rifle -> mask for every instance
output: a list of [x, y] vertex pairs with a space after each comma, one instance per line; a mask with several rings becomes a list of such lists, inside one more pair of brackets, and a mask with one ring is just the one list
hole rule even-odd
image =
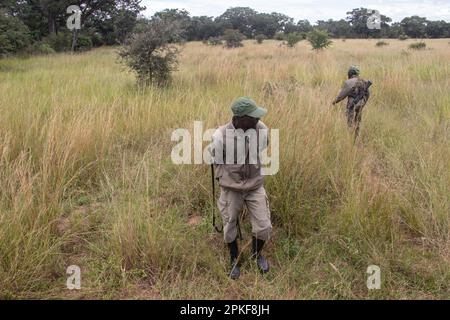
[[219, 233], [221, 233], [223, 230], [223, 225], [220, 229], [216, 224], [214, 208], [215, 210], [215, 179], [214, 168], [214, 164], [211, 164], [211, 172], [212, 190], [212, 201], [211, 205], [212, 215], [212, 223], [215, 230]]

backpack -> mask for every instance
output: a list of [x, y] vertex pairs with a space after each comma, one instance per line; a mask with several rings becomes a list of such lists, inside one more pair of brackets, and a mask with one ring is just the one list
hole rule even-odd
[[353, 91], [350, 95], [353, 98], [351, 107], [356, 111], [360, 111], [365, 105], [369, 99], [370, 95], [370, 93], [369, 89], [372, 85], [372, 81], [366, 81], [362, 79], [359, 79]]

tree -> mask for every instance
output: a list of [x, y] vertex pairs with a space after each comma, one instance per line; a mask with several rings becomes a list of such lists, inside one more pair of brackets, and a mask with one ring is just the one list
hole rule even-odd
[[228, 29], [224, 31], [223, 39], [225, 42], [225, 46], [228, 48], [236, 48], [241, 47], [243, 46], [242, 42], [245, 38], [245, 36], [237, 30], [229, 29]]
[[309, 21], [307, 20], [299, 20], [297, 23], [297, 31], [303, 33], [307, 33], [312, 30], [312, 27]]
[[[368, 38], [371, 34], [380, 36], [379, 35], [381, 31], [374, 29], [369, 29], [367, 25], [368, 18], [376, 12], [374, 10], [370, 10], [366, 8], [358, 8], [346, 13], [348, 14], [346, 19], [350, 24], [353, 30], [354, 34], [362, 38]], [[381, 28], [386, 30], [389, 26], [388, 23], [392, 21], [391, 18], [387, 17], [383, 15], [380, 15], [381, 21]]]
[[397, 23], [393, 23], [388, 30], [387, 35], [388, 38], [398, 39], [400, 36], [404, 34], [403, 29], [400, 23], [396, 22]]
[[313, 50], [317, 51], [322, 50], [328, 47], [332, 44], [332, 42], [329, 38], [329, 37], [328, 33], [324, 30], [314, 29], [307, 34], [307, 39], [308, 41], [311, 45]]
[[98, 45], [103, 44], [111, 45], [122, 44], [130, 34], [131, 34], [138, 23], [138, 13], [136, 12], [124, 9], [119, 9], [109, 14], [107, 18], [95, 16], [83, 26], [83, 32], [93, 39]]
[[28, 27], [22, 22], [18, 18], [11, 16], [5, 12], [0, 10], [0, 57], [19, 52], [27, 47], [31, 42], [31, 38]]
[[252, 25], [252, 20], [257, 13], [256, 11], [250, 8], [246, 7], [235, 7], [227, 10], [218, 18], [218, 22], [223, 23], [225, 28], [230, 29], [234, 29], [238, 30], [247, 37], [251, 38], [253, 34]]
[[251, 36], [262, 34], [271, 39], [275, 34], [281, 28], [275, 16], [268, 14], [256, 14], [250, 18], [251, 32]]
[[426, 30], [426, 35], [431, 38], [446, 38], [450, 36], [450, 23], [448, 23], [444, 21], [427, 21]]
[[189, 15], [189, 12], [184, 9], [166, 9], [156, 13], [155, 12], [154, 17], [166, 22], [169, 24], [172, 23], [177, 23], [181, 31], [181, 37], [186, 40], [190, 40], [187, 35], [188, 29], [191, 24], [191, 19]]
[[401, 22], [402, 27], [406, 35], [412, 38], [423, 38], [426, 36], [427, 20], [428, 19], [421, 17], [417, 16], [414, 16], [410, 17], [404, 18]]
[[[321, 20], [317, 21], [317, 28], [321, 30], [325, 30], [333, 36], [333, 37], [338, 38], [348, 38], [352, 36], [353, 32], [352, 28], [348, 21], [342, 19], [338, 21], [337, 21], [330, 19], [327, 21], [323, 21]], [[311, 30], [309, 31], [312, 31], [312, 27]]]
[[213, 17], [203, 16], [198, 17], [192, 17], [189, 25], [186, 32], [186, 39], [189, 41], [202, 40], [206, 40], [212, 37], [218, 37], [222, 35], [223, 29], [221, 24], [215, 22]]
[[119, 54], [125, 64], [131, 68], [137, 75], [139, 84], [147, 85], [150, 84], [155, 84], [159, 86], [163, 86], [170, 83], [172, 72], [176, 70], [178, 61], [177, 59], [179, 51], [177, 47], [170, 42], [182, 32], [178, 24], [168, 22], [158, 18], [154, 18], [143, 25], [141, 30], [128, 39], [125, 44], [120, 50]]

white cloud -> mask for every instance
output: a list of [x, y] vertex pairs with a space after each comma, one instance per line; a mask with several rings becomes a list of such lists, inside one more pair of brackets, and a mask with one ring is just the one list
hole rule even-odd
[[223, 13], [227, 9], [231, 7], [244, 6], [250, 7], [260, 12], [278, 12], [286, 14], [296, 19], [307, 19], [313, 22], [320, 20], [346, 18], [346, 12], [354, 8], [364, 7], [379, 10], [381, 13], [390, 17], [395, 21], [399, 21], [407, 16], [415, 15], [424, 16], [433, 20], [445, 20], [450, 21], [450, 0], [395, 0], [391, 1], [383, 0], [350, 0], [343, 2], [331, 0], [280, 0], [276, 1], [262, 0], [217, 0], [213, 1], [201, 0], [143, 0], [143, 4], [147, 7], [145, 14], [149, 16], [158, 11], [168, 8], [183, 8], [189, 11], [193, 15], [198, 15], [217, 16]]

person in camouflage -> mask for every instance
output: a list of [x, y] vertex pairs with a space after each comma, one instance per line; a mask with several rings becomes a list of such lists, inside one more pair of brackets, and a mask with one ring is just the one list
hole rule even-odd
[[369, 81], [365, 80], [360, 77], [360, 72], [359, 68], [355, 66], [351, 66], [348, 71], [348, 80], [344, 84], [339, 94], [332, 104], [335, 105], [348, 97], [346, 114], [348, 126], [355, 132], [355, 138], [359, 135], [361, 119], [362, 117], [362, 111], [370, 96], [369, 87], [373, 84]]

